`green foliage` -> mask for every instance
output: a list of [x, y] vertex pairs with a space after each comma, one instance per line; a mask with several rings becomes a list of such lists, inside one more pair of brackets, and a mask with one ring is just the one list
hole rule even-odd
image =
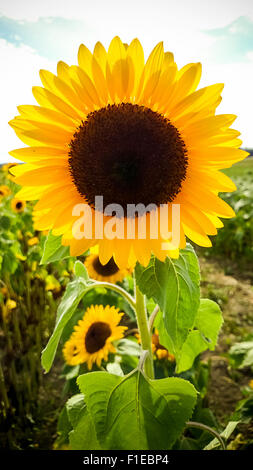
[[54, 331], [46, 347], [42, 353], [42, 365], [47, 373], [49, 371], [53, 362], [59, 341], [64, 328], [67, 323], [70, 319], [77, 308], [80, 301], [84, 295], [87, 289], [87, 285], [82, 278], [76, 278], [75, 280], [68, 284], [67, 288], [58, 309], [57, 314], [56, 323]]
[[188, 244], [186, 248], [180, 251], [179, 259], [173, 260], [167, 257], [164, 263], [153, 257], [150, 262], [147, 269], [138, 264], [136, 268], [136, 279], [141, 292], [149, 298], [152, 298], [159, 306], [162, 313], [156, 320], [156, 325], [159, 331], [161, 342], [166, 347], [178, 358], [180, 357], [181, 349], [187, 337], [189, 330], [193, 327], [200, 300], [200, 292], [199, 288], [200, 278], [198, 261], [196, 256], [192, 247]]
[[218, 230], [218, 235], [212, 238], [213, 248], [205, 252], [207, 256], [220, 255], [224, 258], [236, 261], [238, 265], [252, 264], [253, 258], [253, 187], [252, 183], [253, 179], [253, 170], [247, 172], [242, 176], [235, 176], [233, 179], [238, 189], [232, 193], [226, 193], [221, 196], [234, 210], [236, 214], [235, 218], [223, 220], [224, 227]]
[[[169, 449], [183, 429], [192, 412], [196, 399], [196, 391], [190, 383], [182, 379], [176, 378], [169, 378], [157, 380], [150, 380], [138, 369], [124, 377], [103, 372], [95, 372], [83, 375], [78, 378], [78, 384], [85, 397], [87, 408], [95, 428], [98, 441], [103, 449], [161, 449]], [[91, 426], [89, 420], [87, 426]]]
[[218, 304], [208, 299], [201, 299], [200, 304], [193, 327], [190, 331], [183, 345], [179, 361], [178, 360], [176, 371], [179, 373], [191, 368], [195, 359], [199, 354], [207, 349], [214, 350], [217, 342], [219, 331], [223, 322], [222, 315]]
[[54, 236], [50, 230], [44, 245], [43, 254], [41, 260], [41, 264], [46, 264], [60, 260], [64, 259], [70, 256], [69, 249], [69, 247], [62, 246], [61, 241], [62, 236]]
[[[238, 423], [238, 421], [233, 421], [229, 422], [225, 429], [220, 435], [223, 438], [227, 440], [233, 432], [235, 429]], [[220, 447], [220, 444], [217, 438], [215, 438], [203, 449], [206, 450], [212, 450], [218, 447]]]
[[[204, 405], [208, 379], [208, 367], [200, 366], [199, 354], [207, 349], [214, 350], [222, 320], [220, 309], [214, 302], [206, 299], [200, 300], [200, 278], [198, 260], [191, 245], [187, 245], [176, 260], [167, 258], [164, 263], [152, 257], [147, 269], [137, 264], [136, 279], [142, 294], [147, 295], [147, 306], [149, 314], [158, 303], [160, 310], [153, 325], [158, 329], [160, 343], [176, 356], [176, 365], [173, 359], [155, 357], [156, 380], [149, 379], [142, 371], [142, 365], [138, 365], [139, 357], [141, 364], [144, 357], [137, 339], [129, 336], [113, 343], [117, 352], [109, 354], [108, 362], [103, 361], [100, 367], [93, 365], [93, 372], [88, 372], [86, 363], [73, 366], [65, 364], [61, 376], [67, 381], [63, 391], [69, 394], [74, 393], [61, 412], [58, 421], [58, 447], [67, 444], [74, 450], [97, 449], [202, 449], [209, 444], [215, 448], [216, 443], [210, 444], [210, 435], [204, 431], [190, 430], [185, 425], [190, 418], [217, 428], [213, 415]], [[41, 350], [52, 331], [57, 304], [59, 303], [54, 330], [42, 354], [42, 364], [45, 370], [49, 371], [57, 351], [57, 347], [69, 338], [75, 325], [91, 304], [114, 305], [125, 313], [122, 321], [135, 333], [136, 325], [134, 310], [120, 293], [105, 289], [90, 279], [83, 263], [70, 257], [69, 248], [61, 246], [61, 237], [54, 237], [50, 231], [47, 237], [34, 232], [31, 214], [32, 204], [28, 203], [23, 214], [14, 214], [10, 209], [11, 195], [4, 199], [0, 220], [0, 271], [8, 294], [0, 292], [0, 300], [3, 306], [2, 310], [7, 316], [7, 299], [13, 298], [12, 309], [18, 302], [19, 317], [12, 312], [13, 328], [10, 335], [7, 330], [7, 321], [2, 322], [4, 334], [8, 340], [6, 349], [9, 361], [10, 354], [22, 353], [18, 363], [11, 362], [11, 373], [13, 378], [23, 367], [26, 373], [22, 378], [26, 388], [26, 402], [30, 401], [37, 371], [41, 374], [32, 347], [28, 362], [23, 361], [23, 335], [26, 330], [36, 337], [36, 353]], [[251, 365], [251, 348], [243, 345], [238, 350], [232, 349], [231, 358], [240, 358], [242, 367]], [[237, 410], [239, 414], [249, 417], [252, 409], [252, 398], [250, 394]], [[134, 295], [133, 279], [128, 276], [121, 285], [129, 294]], [[237, 202], [237, 209], [245, 211], [249, 209], [245, 201], [246, 210], [240, 198]], [[17, 392], [18, 407], [22, 410], [23, 402]], [[39, 239], [34, 245], [27, 243], [34, 237]], [[243, 221], [251, 223], [244, 212]], [[30, 345], [26, 340], [25, 347], [29, 349]], [[6, 407], [8, 407], [8, 397], [6, 393]], [[82, 393], [78, 393], [77, 382]], [[65, 291], [61, 301], [61, 294]]]
[[245, 367], [249, 367], [253, 368], [253, 339], [248, 338], [250, 339], [249, 340], [237, 343], [236, 343], [230, 348], [229, 353], [231, 359], [233, 364], [236, 365], [237, 368], [242, 369]]
[[78, 260], [78, 261], [75, 262], [74, 268], [74, 272], [76, 277], [81, 277], [86, 281], [90, 280], [89, 279], [89, 276], [87, 271], [85, 265]]

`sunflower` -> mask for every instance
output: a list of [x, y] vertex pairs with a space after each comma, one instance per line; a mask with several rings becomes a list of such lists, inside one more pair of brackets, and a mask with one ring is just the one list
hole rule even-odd
[[5, 173], [9, 173], [10, 168], [14, 167], [15, 166], [19, 164], [17, 163], [6, 163], [8, 164], [4, 164], [2, 167], [2, 169]]
[[63, 350], [63, 355], [65, 360], [68, 365], [76, 365], [80, 364], [79, 358], [77, 356], [77, 349], [76, 344], [73, 335], [73, 333], [69, 340], [65, 343]]
[[11, 202], [11, 207], [14, 212], [19, 213], [23, 212], [26, 206], [26, 202], [23, 200], [17, 198], [13, 198]]
[[38, 237], [34, 237], [30, 238], [27, 242], [28, 246], [32, 246], [31, 247], [38, 244], [39, 242], [39, 241]]
[[[174, 362], [175, 360], [175, 356], [168, 351], [164, 346], [160, 344], [159, 335], [158, 331], [156, 328], [151, 339], [152, 343], [151, 345], [153, 354], [160, 360], [165, 359], [170, 360], [168, 361]], [[137, 339], [139, 344], [141, 343], [140, 334], [136, 332], [135, 336]]]
[[166, 359], [172, 362], [176, 361], [175, 360], [175, 356], [168, 351], [164, 346], [160, 344], [159, 335], [158, 331], [156, 328], [154, 332], [152, 335], [152, 351], [156, 356], [159, 360], [164, 359]]
[[127, 267], [129, 268], [124, 268], [120, 269], [116, 264], [113, 257], [104, 265], [100, 263], [98, 252], [98, 247], [94, 247], [90, 249], [90, 255], [85, 259], [84, 263], [87, 269], [89, 276], [93, 279], [99, 281], [104, 281], [112, 283], [120, 282], [127, 276], [131, 274], [133, 270], [133, 266]]
[[12, 310], [16, 308], [17, 304], [15, 300], [8, 298], [4, 304], [3, 302], [2, 309], [2, 313], [3, 319], [4, 321], [8, 321], [10, 318], [10, 314]]
[[5, 185], [1, 185], [0, 188], [0, 198], [7, 196], [12, 193], [11, 192], [11, 191], [9, 187]]
[[100, 367], [102, 359], [103, 360], [107, 361], [109, 353], [115, 353], [116, 350], [112, 343], [114, 341], [123, 337], [124, 330], [128, 328], [123, 326], [118, 326], [119, 323], [123, 314], [118, 312], [117, 308], [108, 306], [104, 307], [101, 305], [93, 305], [87, 309], [82, 320], [79, 320], [78, 324], [74, 327], [74, 331], [69, 339], [65, 344], [63, 352], [66, 362], [71, 365], [81, 364], [87, 362], [88, 368], [90, 371], [94, 362]]
[[[52, 229], [53, 235], [62, 235], [62, 244], [70, 247], [71, 256], [82, 255], [90, 246], [99, 245], [99, 259], [102, 264], [108, 263], [112, 257], [119, 268], [127, 266], [131, 257], [147, 266], [152, 252], [161, 261], [168, 255], [178, 257], [178, 248], [185, 248], [186, 236], [195, 243], [207, 247], [212, 245], [208, 235], [215, 235], [218, 228], [224, 226], [219, 218], [229, 218], [235, 215], [231, 207], [219, 198], [219, 192], [236, 190], [234, 183], [221, 171], [249, 155], [239, 148], [242, 142], [237, 137], [241, 134], [230, 127], [237, 116], [230, 114], [215, 115], [216, 109], [220, 102], [223, 84], [217, 84], [197, 89], [201, 76], [201, 63], [190, 63], [178, 70], [172, 52], [164, 52], [163, 43], [157, 44], [145, 63], [143, 49], [137, 38], [128, 45], [123, 44], [117, 36], [111, 42], [107, 52], [100, 42], [96, 44], [92, 54], [83, 44], [79, 48], [77, 65], [70, 66], [63, 62], [58, 63], [57, 76], [45, 70], [39, 71], [43, 87], [33, 87], [33, 94], [39, 106], [25, 105], [18, 107], [19, 115], [10, 122], [16, 133], [28, 147], [11, 151], [11, 155], [27, 163], [11, 169], [17, 183], [23, 186], [18, 195], [21, 199], [38, 201], [35, 207], [34, 225], [39, 231]], [[91, 237], [79, 237], [76, 226], [77, 216], [72, 214], [73, 208], [83, 203], [87, 204], [92, 215], [92, 223], [85, 221], [91, 228]], [[126, 235], [129, 221], [135, 228], [145, 215], [148, 228], [154, 215], [166, 232], [162, 231], [154, 238], [149, 227], [143, 239], [136, 235], [131, 238]], [[172, 228], [172, 204], [180, 205], [180, 217], [179, 242], [176, 246], [171, 243], [165, 250], [163, 242], [169, 240], [167, 234]], [[123, 220], [123, 232], [111, 238], [104, 236], [106, 224], [117, 223], [117, 218]], [[128, 204], [152, 207], [150, 211], [134, 213], [129, 217], [127, 212]], [[104, 214], [103, 208], [115, 203], [122, 208], [121, 216]], [[103, 196], [103, 207], [95, 205], [97, 195]], [[102, 215], [99, 234], [94, 228], [95, 222]]]

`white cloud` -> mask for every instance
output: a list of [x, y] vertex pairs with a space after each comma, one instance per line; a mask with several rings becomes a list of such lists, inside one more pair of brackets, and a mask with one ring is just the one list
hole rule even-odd
[[204, 86], [213, 83], [224, 83], [225, 85], [222, 95], [222, 101], [217, 110], [218, 114], [228, 113], [235, 114], [238, 116], [232, 127], [233, 127], [241, 132], [241, 138], [243, 141], [243, 147], [253, 148], [253, 134], [252, 117], [253, 101], [252, 84], [253, 72], [252, 63], [239, 63], [227, 64], [214, 64], [206, 63], [203, 68], [203, 75], [201, 83]]
[[[82, 42], [92, 49], [96, 41], [100, 40], [107, 46], [113, 36], [120, 35], [124, 42], [129, 42], [134, 37], [139, 37], [145, 49], [147, 55], [158, 41], [164, 40], [165, 49], [173, 52], [180, 67], [189, 62], [201, 61], [203, 65], [203, 77], [200, 86], [220, 82], [225, 83], [222, 103], [218, 109], [220, 113], [234, 113], [239, 115], [235, 125], [242, 133], [245, 146], [253, 146], [253, 140], [251, 112], [253, 108], [252, 81], [252, 50], [247, 53], [248, 63], [218, 64], [212, 63], [208, 52], [216, 38], [205, 35], [202, 31], [208, 28], [218, 28], [233, 22], [238, 16], [247, 15], [253, 19], [252, 3], [247, 0], [212, 0], [191, 0], [180, 0], [176, 2], [172, 0], [130, 0], [126, 2], [111, 0], [74, 0], [68, 2], [45, 0], [38, 2], [31, 0], [13, 1], [1, 0], [0, 12], [12, 18], [35, 21], [39, 17], [61, 16], [65, 18], [83, 20], [85, 24], [89, 23], [89, 31], [84, 27]], [[9, 150], [23, 146], [7, 122], [17, 114], [16, 106], [20, 104], [30, 104], [35, 103], [31, 90], [33, 85], [40, 85], [38, 70], [44, 68], [56, 72], [56, 61], [51, 61], [38, 55], [35, 51], [26, 46], [16, 47], [0, 39], [0, 59], [2, 65], [0, 94], [1, 110], [0, 132], [1, 138], [0, 161], [10, 161]], [[73, 49], [72, 56], [64, 50], [61, 59], [76, 64], [77, 44], [72, 43]], [[59, 43], [59, 52], [63, 49], [63, 45]], [[66, 33], [66, 44], [69, 37]]]
[[55, 70], [55, 64], [50, 63], [48, 60], [39, 56], [26, 46], [17, 48], [3, 40], [0, 40], [0, 63], [5, 65], [1, 69], [1, 76], [0, 99], [1, 106], [0, 111], [1, 115], [0, 126], [1, 143], [0, 150], [0, 163], [15, 160], [7, 154], [12, 149], [22, 147], [22, 144], [15, 134], [12, 128], [8, 125], [8, 121], [18, 114], [16, 106], [22, 104], [36, 104], [32, 94], [32, 86], [36, 85], [40, 85], [39, 75], [38, 73], [39, 69], [43, 68]]
[[3, 14], [16, 19], [30, 19], [34, 21], [39, 17], [44, 16], [61, 16], [65, 18], [84, 19], [94, 24], [102, 26], [101, 32], [107, 29], [111, 31], [111, 29], [114, 24], [120, 33], [123, 27], [131, 32], [133, 25], [138, 24], [140, 29], [146, 24], [149, 28], [149, 32], [153, 33], [153, 29], [163, 29], [165, 25], [167, 29], [182, 25], [183, 27], [191, 25], [196, 28], [202, 29], [208, 27], [218, 27], [227, 24], [235, 18], [242, 15], [253, 16], [252, 4], [250, 0], [211, 0], [178, 0], [176, 3], [175, 0], [128, 0], [126, 3], [121, 0], [74, 0], [70, 2], [59, 0], [43, 0], [43, 2], [31, 0], [11, 0], [13, 1], [2, 0], [0, 8]]

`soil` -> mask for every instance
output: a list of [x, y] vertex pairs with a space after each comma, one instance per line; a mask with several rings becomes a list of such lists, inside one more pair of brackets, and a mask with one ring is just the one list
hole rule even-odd
[[[241, 272], [238, 268], [233, 270], [233, 275], [225, 275], [224, 268], [219, 260], [211, 260], [204, 258], [200, 258], [201, 274], [201, 296], [217, 301], [220, 306], [223, 314], [224, 322], [220, 333], [216, 350], [213, 352], [208, 351], [202, 355], [202, 361], [209, 361], [210, 369], [210, 376], [207, 395], [207, 399], [208, 405], [222, 426], [226, 425], [234, 411], [237, 403], [243, 398], [242, 388], [246, 386], [253, 377], [252, 370], [249, 368], [233, 371], [229, 365], [228, 352], [229, 348], [237, 342], [243, 341], [248, 335], [253, 333], [253, 283], [252, 279], [245, 278], [245, 272]], [[231, 445], [231, 449], [239, 449], [244, 447], [245, 443], [249, 442], [253, 442], [253, 420], [247, 424], [239, 424], [233, 434], [234, 439]]]

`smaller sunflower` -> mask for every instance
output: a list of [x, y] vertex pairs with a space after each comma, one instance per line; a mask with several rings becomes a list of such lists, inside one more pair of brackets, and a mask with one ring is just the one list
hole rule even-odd
[[[175, 360], [175, 356], [168, 351], [165, 347], [160, 344], [159, 335], [158, 331], [156, 328], [154, 332], [152, 335], [152, 345], [151, 343], [153, 353], [157, 358], [159, 360], [166, 359], [172, 362], [176, 361]], [[137, 339], [139, 344], [141, 344], [140, 334], [136, 332], [135, 336]]]
[[11, 194], [11, 191], [9, 187], [5, 185], [1, 185], [0, 188], [0, 198], [7, 196]]
[[16, 162], [12, 163], [10, 163], [4, 164], [2, 167], [2, 169], [5, 173], [9, 173], [9, 170], [13, 167], [18, 165], [18, 163], [14, 163]]
[[126, 276], [130, 275], [133, 271], [133, 266], [128, 266], [130, 267], [120, 269], [115, 262], [112, 256], [107, 263], [103, 265], [99, 260], [98, 247], [94, 247], [90, 249], [90, 255], [85, 259], [84, 264], [86, 266], [89, 276], [93, 279], [99, 281], [104, 281], [112, 283], [121, 282]]
[[166, 359], [172, 362], [176, 361], [175, 360], [175, 358], [173, 354], [169, 353], [169, 351], [162, 345], [160, 343], [158, 331], [156, 328], [152, 336], [152, 351], [156, 356], [159, 360]]
[[2, 306], [2, 312], [3, 320], [7, 322], [8, 322], [10, 318], [10, 314], [12, 310], [16, 308], [17, 304], [15, 300], [11, 299], [7, 299], [5, 303]]
[[69, 340], [65, 343], [63, 350], [63, 355], [65, 360], [68, 365], [72, 365], [73, 366], [79, 364], [79, 359], [77, 356], [78, 353], [74, 337], [73, 333]]
[[22, 200], [14, 198], [13, 198], [11, 202], [11, 207], [14, 212], [19, 213], [23, 212], [26, 206], [26, 202]]
[[38, 244], [39, 242], [39, 241], [38, 237], [33, 237], [29, 239], [27, 243], [29, 247], [30, 245], [31, 247]]
[[124, 331], [128, 328], [123, 326], [118, 326], [123, 314], [124, 313], [119, 313], [119, 309], [115, 308], [114, 306], [92, 305], [86, 311], [83, 317], [74, 328], [74, 332], [63, 348], [63, 352], [66, 362], [71, 365], [81, 364], [86, 362], [90, 371], [94, 362], [99, 367], [101, 364], [102, 360], [108, 361], [108, 353], [115, 353], [116, 350], [112, 343], [117, 340], [123, 337]]

